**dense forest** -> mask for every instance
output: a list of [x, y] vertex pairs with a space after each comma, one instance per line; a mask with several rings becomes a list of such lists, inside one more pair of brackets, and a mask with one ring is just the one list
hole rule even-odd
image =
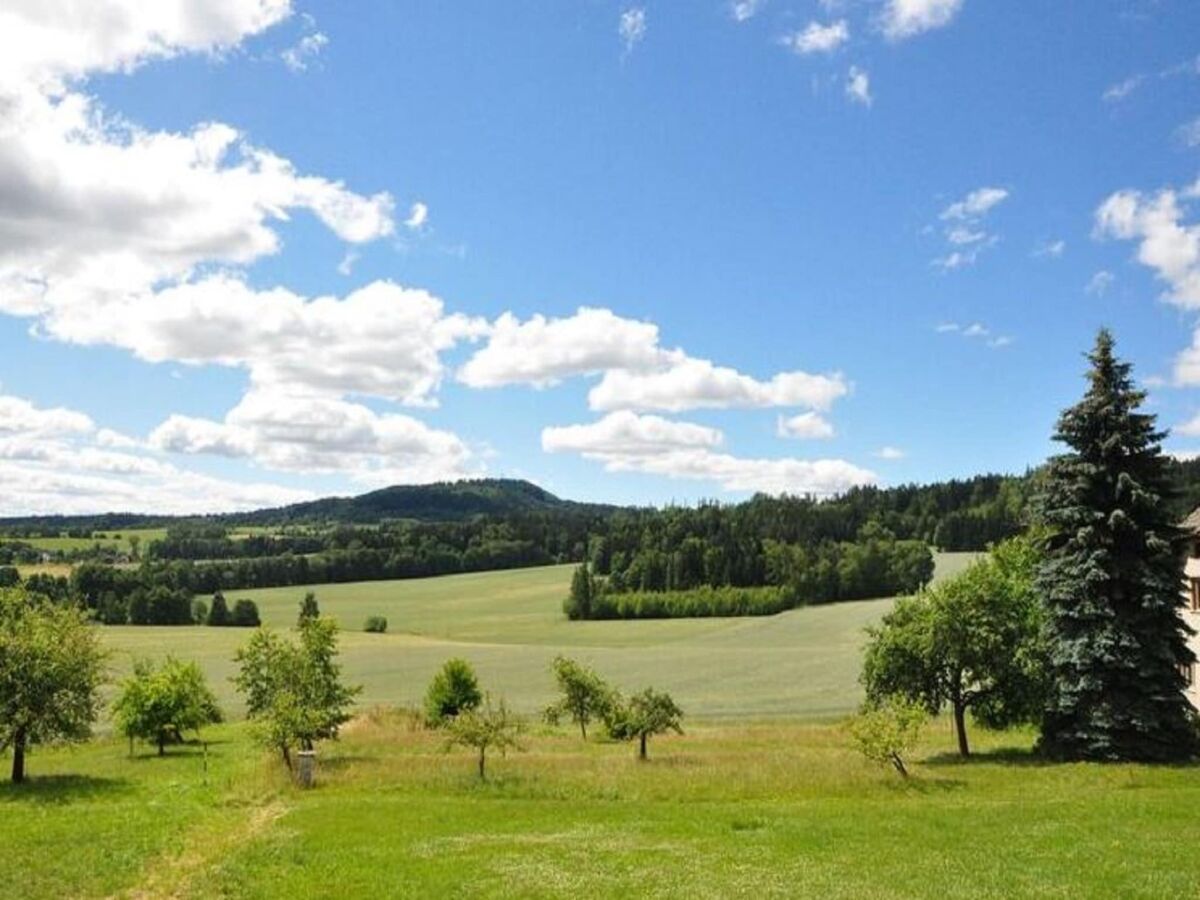
[[[944, 550], [980, 550], [1023, 529], [1038, 473], [1021, 476], [987, 475], [935, 484], [856, 488], [834, 499], [758, 496], [739, 504], [703, 503], [695, 507], [633, 508], [566, 502], [527, 482], [499, 480], [391, 488], [354, 498], [337, 498], [253, 513], [187, 519], [120, 515], [0, 519], [0, 567], [57, 560], [75, 563], [70, 578], [39, 574], [26, 579], [44, 593], [82, 602], [102, 621], [188, 621], [191, 596], [245, 588], [404, 578], [587, 561], [596, 586], [593, 615], [638, 615], [674, 602], [682, 610], [697, 599], [667, 601], [662, 595], [716, 590], [701, 606], [748, 605], [761, 609], [906, 592], [928, 580], [929, 546]], [[39, 537], [90, 537], [100, 529], [165, 526], [166, 534], [146, 544], [135, 559], [121, 559], [110, 545], [49, 552], [36, 546]], [[1200, 501], [1200, 460], [1171, 463], [1175, 510], [1180, 518]]]

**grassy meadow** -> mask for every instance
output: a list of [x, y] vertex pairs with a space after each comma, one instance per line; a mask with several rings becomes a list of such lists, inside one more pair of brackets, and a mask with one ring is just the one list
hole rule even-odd
[[[572, 565], [419, 579], [313, 586], [323, 614], [337, 619], [344, 630], [341, 645], [347, 679], [365, 687], [361, 704], [417, 705], [436, 669], [449, 657], [460, 656], [474, 663], [486, 688], [524, 712], [535, 712], [550, 700], [553, 687], [547, 667], [556, 654], [565, 653], [587, 662], [625, 689], [651, 684], [670, 691], [690, 714], [708, 717], [837, 717], [859, 703], [857, 679], [863, 629], [890, 608], [890, 600], [852, 602], [801, 609], [770, 617], [678, 620], [570, 622], [560, 611], [573, 569]], [[171, 655], [199, 661], [226, 707], [236, 712], [239, 705], [228, 679], [233, 672], [232, 656], [249, 634], [233, 628], [127, 626], [102, 629], [117, 675], [128, 670], [133, 657]], [[229, 591], [228, 601], [248, 596], [258, 604], [265, 625], [278, 628], [292, 627], [305, 587]], [[390, 623], [387, 635], [362, 632], [366, 616], [384, 614]], [[969, 554], [944, 554], [939, 560], [939, 575], [961, 568]]]
[[23, 788], [0, 787], [0, 832], [8, 872], [21, 872], [21, 897], [88, 897], [729, 897], [1175, 897], [1199, 893], [1200, 783], [1194, 768], [1042, 764], [1028, 754], [1029, 734], [977, 734], [978, 756], [966, 764], [953, 757], [947, 722], [929, 726], [908, 782], [857, 757], [837, 725], [786, 721], [689, 723], [686, 735], [651, 740], [651, 760], [639, 764], [630, 745], [594, 740], [584, 744], [573, 731], [533, 727], [523, 752], [492, 760], [487, 783], [476, 780], [471, 752], [443, 750], [441, 739], [398, 712], [369, 711], [351, 724], [339, 742], [322, 747], [318, 787], [305, 793], [290, 787], [279, 761], [253, 747], [242, 724], [210, 729], [207, 758], [199, 746], [176, 747], [162, 760], [141, 747], [133, 760], [118, 739], [33, 755], [34, 778]]

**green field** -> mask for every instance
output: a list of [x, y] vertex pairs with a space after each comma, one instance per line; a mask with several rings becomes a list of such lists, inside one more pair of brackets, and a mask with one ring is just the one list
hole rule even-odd
[[[914, 778], [907, 781], [861, 760], [834, 719], [854, 706], [862, 628], [890, 607], [887, 600], [814, 607], [761, 619], [570, 623], [558, 611], [570, 566], [422, 580], [319, 587], [322, 610], [354, 628], [369, 613], [387, 614], [394, 632], [381, 636], [349, 630], [343, 637], [347, 675], [366, 686], [363, 709], [337, 742], [322, 745], [317, 789], [294, 789], [276, 756], [259, 750], [244, 722], [208, 729], [207, 743], [173, 748], [164, 759], [110, 737], [72, 748], [34, 749], [25, 786], [0, 785], [0, 843], [21, 897], [236, 898], [355, 897], [824, 897], [841, 898], [1174, 897], [1200, 894], [1200, 780], [1195, 766], [1048, 765], [1030, 754], [1031, 734], [972, 731], [976, 756], [967, 763], [954, 756], [949, 722], [933, 722], [910, 760]], [[399, 706], [416, 704], [433, 669], [452, 654], [475, 661], [485, 685], [530, 714], [551, 697], [546, 662], [559, 650], [590, 661], [622, 688], [654, 683], [673, 692], [687, 712], [685, 735], [652, 739], [650, 762], [638, 763], [631, 746], [531, 722], [523, 751], [491, 760], [489, 782], [478, 782], [471, 753], [453, 749]], [[106, 628], [118, 669], [135, 653], [199, 658], [236, 717], [227, 681], [233, 651], [248, 635], [243, 629]], [[278, 628], [292, 624], [302, 587], [248, 592]], [[942, 575], [966, 563], [958, 557], [938, 560]]]
[[[858, 704], [858, 652], [865, 628], [891, 606], [889, 600], [856, 602], [806, 608], [767, 618], [570, 622], [560, 611], [572, 570], [571, 565], [422, 579], [313, 586], [323, 614], [337, 619], [343, 628], [342, 646], [347, 677], [364, 687], [363, 704], [416, 705], [435, 670], [450, 656], [462, 656], [476, 665], [485, 687], [527, 713], [541, 708], [551, 697], [548, 664], [560, 651], [587, 661], [622, 687], [634, 689], [649, 683], [672, 691], [689, 712], [706, 717], [834, 717]], [[118, 672], [126, 670], [133, 656], [170, 654], [200, 661], [225, 704], [238, 709], [229, 681], [234, 651], [249, 636], [244, 630], [197, 627], [108, 627], [103, 632]], [[245, 596], [256, 600], [265, 624], [282, 629], [293, 625], [304, 586], [228, 592], [229, 602]], [[389, 618], [389, 633], [380, 635], [361, 632], [366, 616], [378, 613]], [[964, 555], [952, 554], [938, 560], [942, 573], [962, 566]]]
[[[85, 538], [62, 535], [51, 537], [8, 537], [0, 534], [0, 542], [5, 541], [20, 542], [48, 552], [80, 550], [88, 549], [98, 544], [102, 547], [114, 549], [128, 553], [132, 550], [131, 538], [136, 537], [140, 544], [140, 550], [144, 552], [150, 542], [166, 537], [166, 529], [155, 529], [145, 528], [104, 531], [94, 533], [92, 537]], [[103, 538], [96, 537], [103, 533]]]
[[100, 741], [79, 749], [42, 752], [30, 757], [34, 779], [20, 789], [0, 785], [0, 836], [9, 873], [19, 873], [21, 897], [541, 897], [831, 897], [835, 898], [1184, 897], [1199, 892], [1200, 784], [1196, 768], [1119, 765], [1044, 765], [1028, 754], [1028, 734], [977, 735], [978, 757], [966, 764], [947, 754], [953, 742], [944, 722], [929, 727], [908, 783], [859, 759], [837, 726], [788, 722], [689, 724], [686, 735], [652, 741], [650, 762], [637, 763], [629, 746], [534, 728], [523, 752], [493, 761], [489, 783], [478, 783], [469, 753], [443, 751], [439, 735], [415, 728], [402, 715], [378, 713], [352, 723], [339, 742], [322, 747], [318, 788], [304, 793], [288, 785], [279, 760], [254, 748], [241, 725], [211, 729], [208, 760], [195, 745], [129, 759], [122, 741]]

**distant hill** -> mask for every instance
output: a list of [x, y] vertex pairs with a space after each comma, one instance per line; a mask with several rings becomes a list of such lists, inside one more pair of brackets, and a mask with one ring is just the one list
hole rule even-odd
[[618, 511], [619, 506], [579, 503], [562, 499], [530, 482], [516, 479], [479, 479], [418, 485], [397, 485], [355, 496], [326, 498], [256, 511], [202, 516], [170, 516], [124, 513], [72, 516], [45, 516], [0, 518], [0, 527], [33, 527], [64, 530], [72, 529], [113, 530], [141, 527], [164, 527], [178, 521], [199, 520], [230, 525], [275, 525], [309, 523], [338, 523], [371, 524], [387, 520], [462, 521], [482, 516], [499, 517], [540, 512], [603, 514]]

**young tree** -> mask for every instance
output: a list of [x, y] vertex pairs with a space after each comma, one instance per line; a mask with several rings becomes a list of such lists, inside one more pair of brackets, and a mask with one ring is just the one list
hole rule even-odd
[[425, 701], [427, 723], [438, 728], [464, 711], [476, 709], [483, 700], [474, 670], [468, 662], [460, 658], [448, 659], [431, 682], [427, 691]]
[[218, 591], [214, 594], [206, 619], [206, 624], [210, 626], [226, 626], [230, 624], [230, 614], [226, 600], [222, 592]]
[[878, 704], [897, 697], [922, 705], [931, 715], [948, 705], [953, 715], [960, 755], [970, 755], [965, 712], [991, 727], [1006, 727], [1038, 717], [1045, 697], [1045, 653], [1042, 635], [1042, 614], [1033, 582], [1039, 553], [1031, 541], [1020, 537], [997, 546], [989, 556], [973, 563], [961, 574], [911, 598], [901, 599], [878, 627], [870, 629], [862, 677], [869, 703]]
[[315, 593], [311, 591], [307, 591], [300, 603], [298, 618], [298, 626], [302, 625], [307, 620], [319, 617], [320, 613]]
[[1061, 413], [1055, 436], [1069, 451], [1050, 460], [1036, 506], [1038, 519], [1048, 532], [1047, 554], [1037, 579], [1047, 607], [1051, 690], [1042, 720], [1041, 749], [1052, 757], [1066, 759], [1169, 761], [1192, 757], [1197, 749], [1182, 669], [1196, 660], [1186, 643], [1191, 631], [1180, 615], [1182, 562], [1175, 543], [1179, 536], [1168, 502], [1172, 490], [1154, 416], [1139, 411], [1146, 394], [1133, 386], [1130, 365], [1116, 358], [1111, 333], [1101, 330], [1089, 358], [1088, 389], [1080, 402]]
[[574, 620], [587, 619], [591, 618], [592, 601], [595, 593], [595, 584], [586, 561], [574, 570], [568, 598], [563, 602], [564, 610], [570, 619]]
[[603, 719], [611, 704], [614, 692], [611, 687], [590, 668], [559, 654], [553, 661], [551, 669], [560, 690], [561, 698], [545, 710], [545, 719], [552, 724], [557, 724], [563, 717], [568, 717], [579, 726], [583, 740], [587, 740], [587, 724], [594, 719]]
[[195, 662], [183, 662], [168, 656], [160, 668], [156, 668], [150, 660], [135, 660], [132, 676], [125, 680], [113, 705], [115, 721], [119, 729], [132, 741], [138, 738], [157, 744], [159, 756], [165, 755], [165, 744], [181, 741], [185, 731], [198, 731], [203, 725], [219, 723], [222, 718], [215, 696], [206, 683], [202, 672]]
[[388, 626], [388, 621], [386, 617], [378, 615], [371, 615], [365, 620], [364, 631], [370, 633], [386, 633]]
[[684, 714], [668, 693], [647, 688], [626, 701], [615, 697], [609, 708], [607, 723], [610, 736], [622, 740], [639, 740], [638, 759], [647, 760], [647, 743], [650, 736], [671, 731], [683, 734], [681, 723]]
[[897, 697], [893, 697], [880, 705], [867, 705], [847, 724], [855, 745], [867, 760], [884, 765], [891, 764], [903, 778], [908, 778], [909, 774], [905, 760], [919, 737], [921, 729], [927, 718], [926, 710], [919, 704]]
[[445, 749], [449, 750], [455, 746], [465, 746], [478, 750], [478, 775], [481, 780], [486, 780], [486, 756], [489, 749], [505, 754], [510, 749], [521, 750], [520, 736], [524, 730], [525, 722], [510, 711], [502, 698], [497, 706], [493, 706], [490, 696], [481, 705], [463, 711], [448, 721]]
[[235, 657], [240, 669], [233, 682], [246, 698], [247, 716], [255, 723], [257, 736], [263, 744], [279, 750], [286, 764], [291, 768], [291, 748], [311, 750], [317, 740], [336, 738], [339, 729], [350, 717], [350, 708], [361, 687], [347, 687], [342, 683], [340, 666], [337, 662], [337, 625], [332, 619], [317, 618], [305, 621], [300, 627], [299, 644], [265, 630], [257, 631]]
[[25, 780], [25, 755], [31, 744], [83, 740], [88, 736], [98, 708], [98, 689], [103, 679], [104, 656], [96, 631], [89, 626], [82, 611], [66, 606], [59, 606], [17, 588], [0, 589], [0, 753], [11, 747], [13, 756], [11, 777], [14, 784]]

